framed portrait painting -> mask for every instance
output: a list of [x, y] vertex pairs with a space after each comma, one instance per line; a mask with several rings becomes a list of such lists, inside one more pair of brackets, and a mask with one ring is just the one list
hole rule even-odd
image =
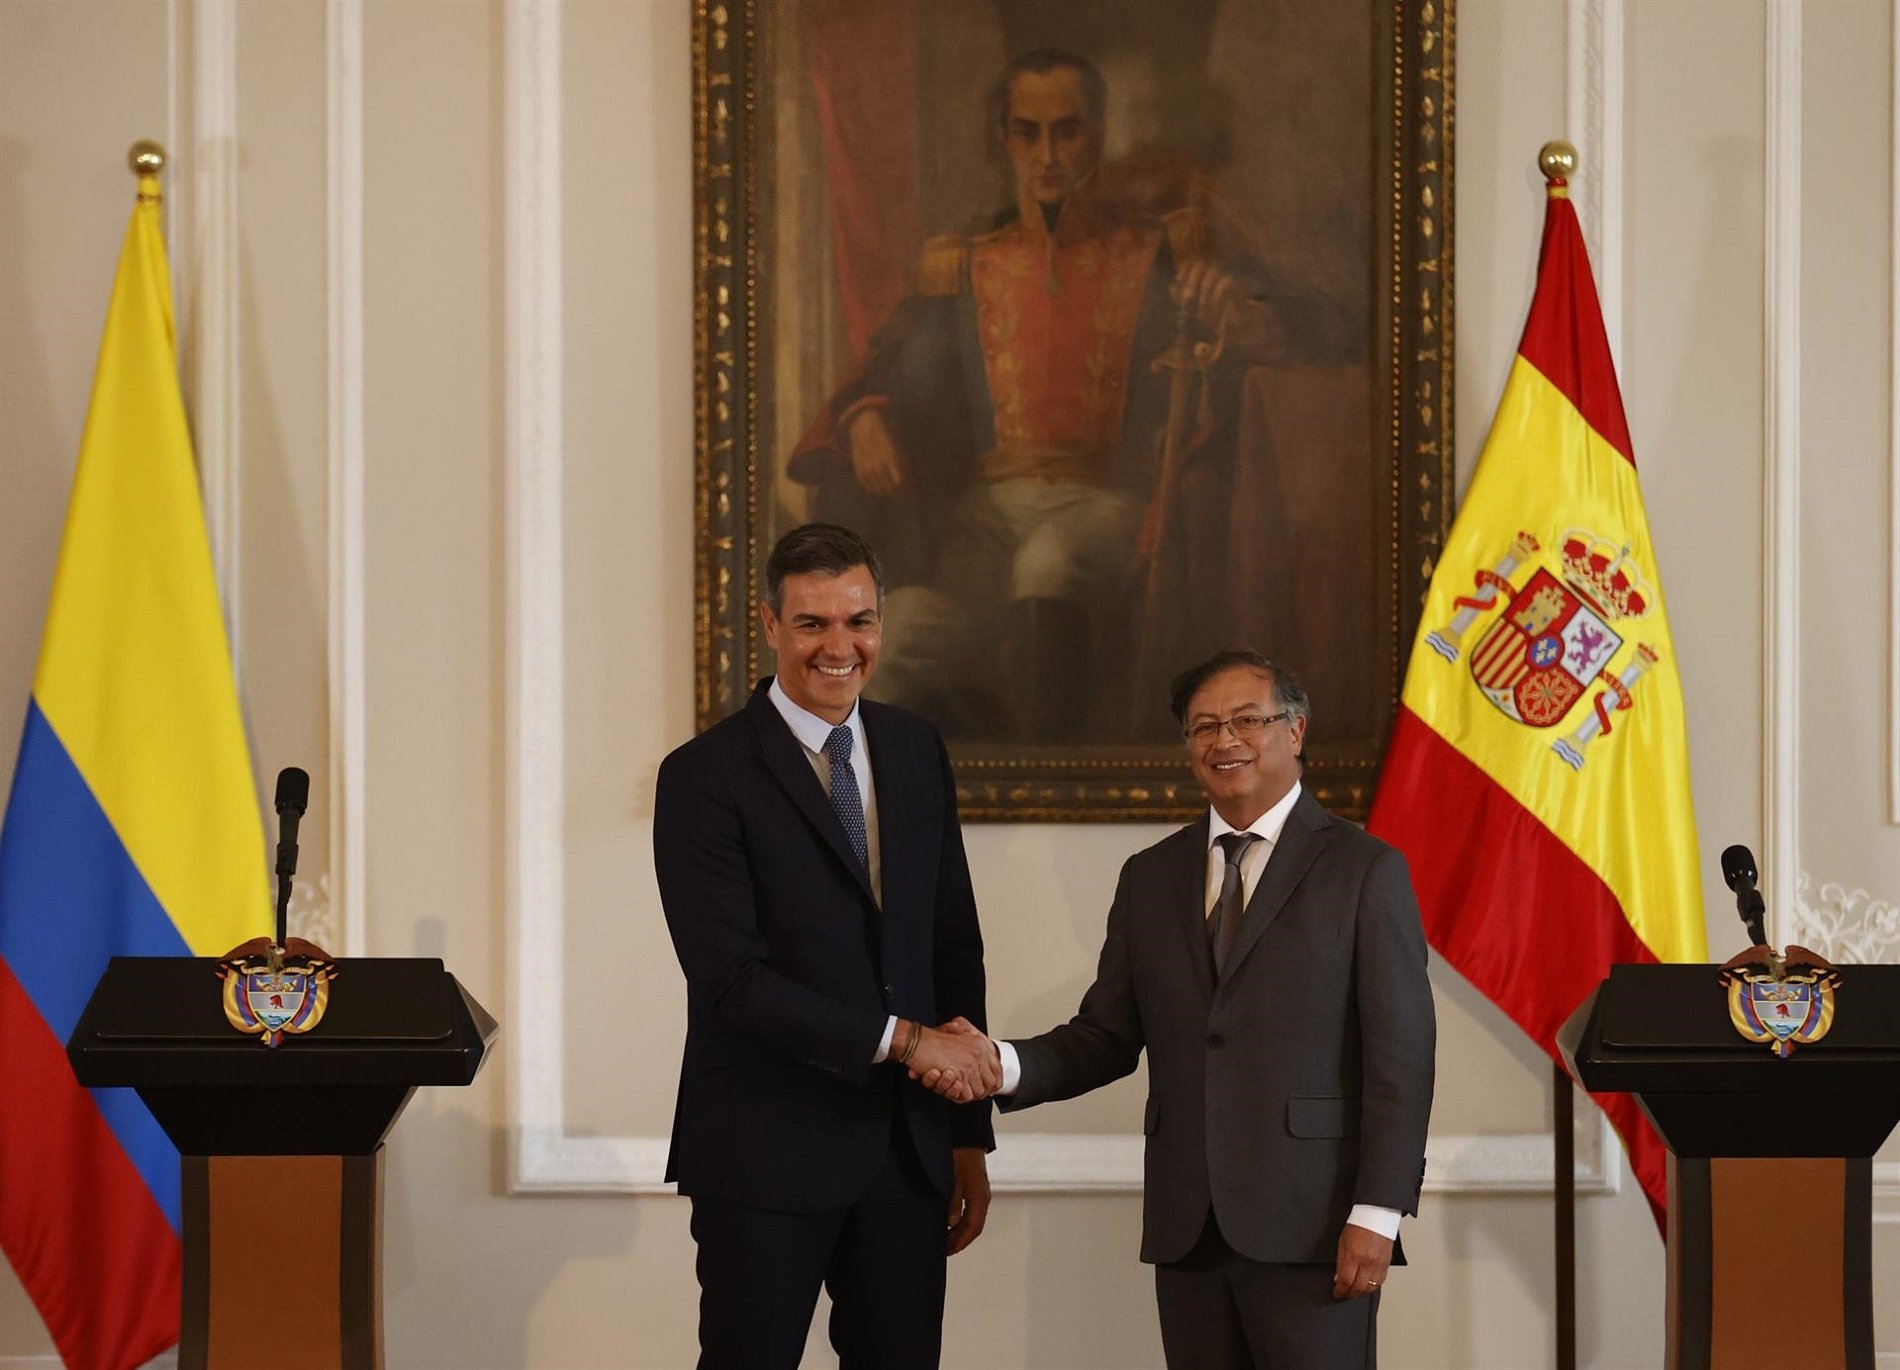
[[1423, 593], [1448, 523], [1451, 373], [1451, 12], [1435, 0], [724, 0], [699, 4], [694, 35], [697, 272], [697, 713], [702, 728], [738, 707], [772, 666], [755, 612], [774, 539], [809, 519], [852, 526], [877, 549], [885, 584], [881, 659], [866, 694], [925, 713], [947, 738], [967, 819], [1162, 819], [1200, 807], [1168, 691], [1176, 673], [1222, 648], [1256, 649], [1302, 679], [1312, 699], [1305, 777], [1323, 803], [1355, 817], [1368, 808]]

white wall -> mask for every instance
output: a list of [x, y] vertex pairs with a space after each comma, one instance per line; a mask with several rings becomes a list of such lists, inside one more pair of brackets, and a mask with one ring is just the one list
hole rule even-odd
[[[155, 135], [176, 154], [167, 185], [188, 377], [259, 771], [305, 764], [321, 793], [303, 832], [313, 925], [349, 953], [442, 955], [538, 1066], [499, 1057], [472, 1089], [421, 1094], [390, 1142], [386, 1310], [392, 1367], [690, 1365], [695, 1292], [684, 1203], [659, 1194], [510, 1192], [514, 1164], [549, 1186], [607, 1172], [630, 1184], [667, 1127], [682, 999], [652, 883], [647, 841], [654, 767], [691, 728], [692, 498], [690, 8], [680, 0], [570, 0], [557, 11], [496, 3], [0, 0], [0, 708], [25, 700], [117, 242], [132, 200], [125, 145]], [[1584, 145], [1580, 199], [1611, 297], [1626, 398], [1683, 661], [1699, 819], [1706, 850], [1745, 840], [1862, 930], [1900, 898], [1900, 846], [1890, 789], [1896, 731], [1889, 291], [1892, 19], [1885, 3], [1783, 4], [1772, 44], [1767, 1], [1462, 0], [1457, 15], [1457, 452], [1462, 480], [1482, 440], [1527, 304], [1543, 202], [1536, 147], [1565, 132]], [[1436, 1148], [1463, 1137], [1470, 1191], [1430, 1193], [1381, 1315], [1386, 1366], [1502, 1370], [1549, 1363], [1553, 1316], [1548, 1189], [1496, 1192], [1537, 1165], [1511, 1141], [1547, 1127], [1548, 1068], [1496, 1011], [1444, 974]], [[1004, 1194], [979, 1245], [952, 1264], [947, 1366], [1159, 1366], [1149, 1271], [1137, 1263], [1138, 1197], [1109, 1192]], [[976, 826], [967, 835], [991, 953], [994, 1023], [1031, 1032], [1067, 1013], [1087, 980], [1115, 867], [1160, 828]], [[1647, 1210], [1629, 1182], [1579, 1201], [1581, 1363], [1599, 1370], [1660, 1363], [1663, 1258]], [[1131, 1143], [1139, 1081], [1071, 1107], [1010, 1120], [997, 1166], [1032, 1153], [1038, 1131]], [[559, 572], [561, 643], [544, 655], [546, 621], [512, 619], [511, 554], [559, 526], [560, 545], [519, 569]], [[517, 116], [559, 114], [554, 200], [510, 198], [535, 167], [506, 155]], [[518, 824], [555, 813], [559, 902], [516, 891]], [[0, 1366], [50, 1355], [50, 1343], [11, 1277], [0, 1270]], [[566, 736], [558, 755], [511, 745], [511, 707], [545, 686]], [[1594, 61], [1572, 60], [1571, 23], [1620, 19], [1625, 42]], [[538, 1018], [520, 984], [523, 950], [565, 985], [564, 1005]], [[560, 292], [511, 291], [511, 272], [554, 260], [535, 225], [559, 232]], [[1617, 144], [1569, 128], [1570, 91], [1601, 93]], [[1900, 1289], [1896, 1226], [1876, 1229], [1877, 1303]], [[1712, 949], [1737, 942], [1712, 857], [1707, 863]], [[513, 418], [542, 403], [560, 445], [510, 435]], [[518, 64], [558, 15], [558, 60], [538, 75]], [[520, 498], [538, 476], [555, 498], [539, 513]], [[559, 805], [518, 803], [541, 774]], [[1596, 223], [1595, 199], [1621, 185], [1618, 211]], [[1778, 431], [1770, 398], [1799, 403]], [[540, 319], [559, 352], [529, 347]], [[1771, 65], [1798, 38], [1799, 64]]]

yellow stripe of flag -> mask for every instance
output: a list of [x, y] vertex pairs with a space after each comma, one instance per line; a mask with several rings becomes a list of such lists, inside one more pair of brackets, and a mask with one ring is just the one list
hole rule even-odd
[[[34, 688], [39, 706], [164, 909], [196, 955], [217, 954], [270, 928], [265, 846], [176, 372], [170, 278], [160, 231], [157, 182], [144, 176], [116, 276]], [[178, 801], [187, 788], [197, 802]]]
[[[1564, 581], [1563, 541], [1578, 533], [1614, 554], [1627, 547], [1627, 565], [1646, 602], [1644, 612], [1607, 623], [1625, 642], [1606, 664], [1626, 674], [1631, 643], [1647, 648], [1656, 660], [1628, 685], [1630, 708], [1609, 712], [1611, 732], [1573, 745], [1583, 764], [1576, 770], [1553, 754], [1553, 745], [1596, 723], [1592, 703], [1606, 688], [1593, 680], [1557, 727], [1532, 727], [1509, 716], [1476, 687], [1473, 657], [1505, 658], [1506, 652], [1479, 653], [1486, 634], [1503, 616], [1512, 594], [1506, 590], [1464, 630], [1456, 663], [1422, 647], [1412, 655], [1404, 692], [1404, 704], [1519, 801], [1606, 882], [1640, 939], [1662, 961], [1706, 960], [1700, 890], [1693, 863], [1676, 855], [1696, 852], [1680, 681], [1654, 554], [1633, 464], [1590, 427], [1573, 403], [1521, 355], [1516, 360], [1483, 456], [1441, 561], [1444, 567], [1498, 568], [1511, 555], [1510, 529], [1530, 533], [1539, 547], [1507, 576], [1519, 592], [1539, 566]], [[1447, 638], [1459, 614], [1456, 598], [1477, 596], [1471, 579], [1443, 574], [1434, 577], [1424, 612], [1425, 628]]]

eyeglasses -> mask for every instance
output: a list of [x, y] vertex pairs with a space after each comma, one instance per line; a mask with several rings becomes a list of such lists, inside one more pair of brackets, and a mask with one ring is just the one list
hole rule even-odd
[[1270, 715], [1242, 714], [1223, 720], [1205, 720], [1188, 727], [1183, 735], [1195, 744], [1204, 745], [1212, 743], [1224, 728], [1230, 731], [1237, 740], [1255, 737], [1269, 725], [1287, 719], [1291, 711], [1283, 711]]

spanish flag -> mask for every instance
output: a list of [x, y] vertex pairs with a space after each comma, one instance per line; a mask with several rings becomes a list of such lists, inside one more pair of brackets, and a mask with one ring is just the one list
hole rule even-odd
[[161, 234], [158, 180], [143, 174], [111, 297], [37, 669], [0, 842], [0, 1244], [47, 1325], [64, 1363], [75, 1370], [128, 1370], [177, 1341], [180, 1305], [180, 1178], [177, 1151], [132, 1090], [85, 1090], [75, 1081], [63, 1047], [110, 956], [216, 955], [272, 927], [260, 809], [240, 716], [175, 364], [170, 278]]
[[[1429, 590], [1368, 827], [1406, 852], [1430, 943], [1555, 1059], [1557, 1029], [1617, 962], [1707, 960], [1679, 670], [1625, 417], [1584, 243], [1563, 181], [1550, 184], [1537, 282], [1525, 330], [1490, 433]], [[1661, 1222], [1666, 1203], [1666, 1152], [1632, 1097], [1598, 1095]]]

